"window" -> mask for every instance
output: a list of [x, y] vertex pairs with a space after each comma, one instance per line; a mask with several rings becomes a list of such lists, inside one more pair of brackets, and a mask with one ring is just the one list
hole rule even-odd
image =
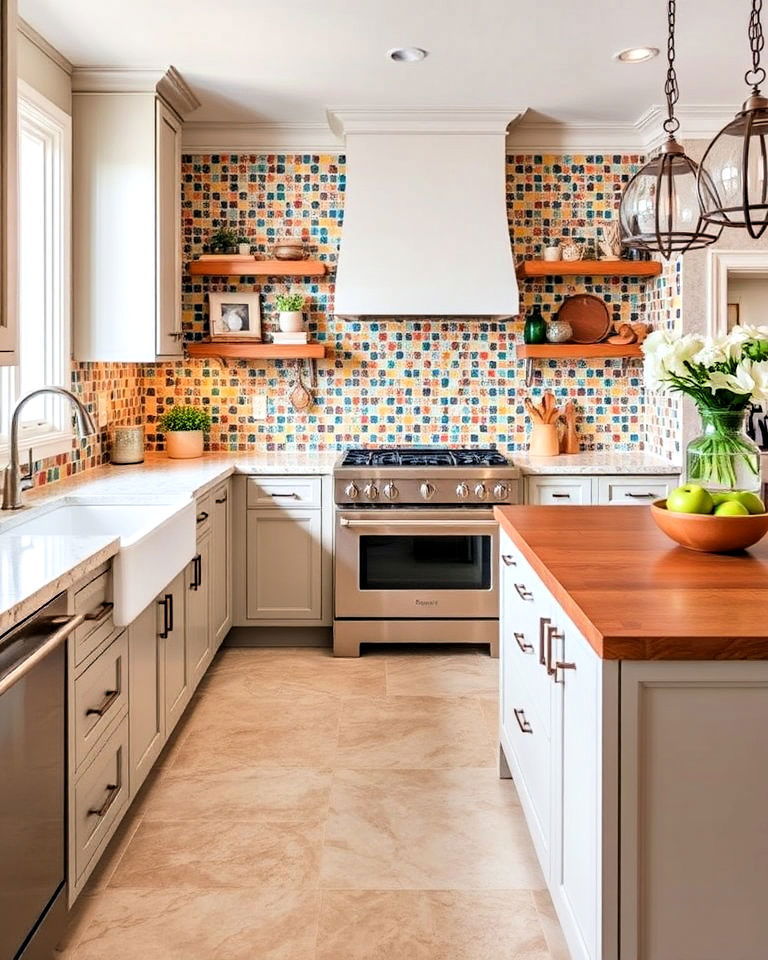
[[[19, 365], [0, 369], [0, 447], [6, 455], [11, 414], [17, 398], [40, 386], [59, 385], [70, 387], [69, 340], [70, 312], [70, 240], [71, 118], [29, 86], [19, 83]], [[45, 396], [29, 402], [23, 409], [20, 433], [23, 456], [31, 446], [36, 460], [70, 450], [72, 437], [71, 410], [60, 398]]]

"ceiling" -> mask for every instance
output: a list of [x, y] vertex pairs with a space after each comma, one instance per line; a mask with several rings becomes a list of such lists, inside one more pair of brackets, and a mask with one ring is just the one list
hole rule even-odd
[[[323, 121], [328, 104], [450, 106], [512, 104], [564, 123], [580, 121], [635, 121], [651, 104], [663, 102], [666, 36], [666, 6], [663, 0], [537, 0], [280, 0], [95, 0], [20, 0], [20, 15], [76, 66], [176, 66], [203, 105], [189, 119], [199, 121], [302, 123]], [[746, 97], [748, 0], [680, 0], [677, 12], [678, 77], [682, 104], [736, 105]], [[610, 58], [618, 49], [641, 45], [659, 46], [663, 54], [647, 64], [621, 65]], [[422, 63], [393, 63], [386, 56], [387, 49], [405, 45], [423, 46], [431, 53]]]

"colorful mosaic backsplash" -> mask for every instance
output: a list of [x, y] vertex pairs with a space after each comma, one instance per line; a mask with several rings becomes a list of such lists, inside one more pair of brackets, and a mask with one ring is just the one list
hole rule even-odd
[[[522, 361], [516, 360], [514, 343], [521, 341], [523, 321], [446, 320], [346, 322], [333, 317], [334, 270], [342, 227], [346, 165], [343, 155], [228, 155], [185, 155], [182, 160], [183, 245], [185, 262], [201, 253], [211, 231], [226, 224], [250, 236], [258, 254], [267, 256], [273, 239], [285, 232], [302, 234], [311, 253], [329, 265], [327, 278], [260, 284], [263, 333], [268, 337], [275, 328], [274, 295], [289, 288], [308, 297], [307, 324], [313, 338], [326, 343], [329, 357], [319, 363], [315, 406], [296, 413], [287, 400], [296, 373], [292, 365], [280, 361], [253, 368], [245, 362], [182, 361], [148, 365], [77, 364], [73, 372], [74, 387], [90, 403], [98, 390], [112, 396], [112, 423], [136, 423], [146, 418], [148, 446], [162, 448], [162, 437], [153, 432], [153, 424], [170, 402], [201, 402], [209, 408], [214, 422], [208, 446], [215, 450], [339, 447], [354, 443], [495, 444], [524, 450], [528, 426], [522, 402], [526, 393]], [[586, 257], [594, 250], [602, 221], [615, 217], [622, 189], [642, 160], [639, 156], [544, 156], [508, 156], [507, 191], [510, 230], [517, 258], [539, 256], [544, 239], [555, 237], [584, 240]], [[574, 396], [581, 412], [579, 429], [584, 449], [647, 449], [671, 457], [679, 450], [675, 402], [644, 397], [638, 364], [547, 361], [537, 365], [532, 394], [551, 388], [560, 400]], [[680, 305], [680, 274], [673, 269], [648, 284], [613, 277], [590, 285], [561, 279], [525, 281], [521, 287], [522, 312], [537, 302], [551, 315], [568, 293], [587, 291], [605, 299], [616, 318], [672, 324]], [[207, 292], [253, 289], [259, 278], [238, 285], [185, 275], [183, 282], [183, 320], [186, 340], [200, 340], [208, 336]], [[77, 444], [74, 455], [39, 464], [39, 483], [104, 462], [108, 439], [102, 434], [95, 443]], [[269, 401], [269, 419], [256, 423], [251, 416], [251, 396], [265, 393]]]

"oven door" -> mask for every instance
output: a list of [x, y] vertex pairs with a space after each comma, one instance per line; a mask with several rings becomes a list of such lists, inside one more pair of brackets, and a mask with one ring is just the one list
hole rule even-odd
[[378, 509], [337, 511], [335, 553], [335, 614], [337, 618], [373, 619], [377, 618], [472, 619], [498, 617], [497, 569], [498, 529], [491, 509]]

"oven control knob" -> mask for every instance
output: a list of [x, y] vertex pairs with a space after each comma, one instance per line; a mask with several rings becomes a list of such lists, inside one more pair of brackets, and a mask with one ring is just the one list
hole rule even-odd
[[469, 495], [469, 489], [467, 484], [463, 482], [457, 485], [456, 490], [456, 496], [460, 499], [466, 499]]
[[364, 491], [366, 497], [370, 500], [377, 500], [379, 496], [379, 491], [377, 486], [373, 483], [370, 483], [365, 486]]
[[422, 482], [420, 486], [420, 492], [423, 499], [429, 500], [433, 497], [435, 493], [435, 489], [434, 485], [428, 482]]
[[393, 482], [387, 482], [383, 488], [383, 493], [386, 498], [390, 500], [394, 500], [398, 498], [399, 492], [396, 486]]
[[501, 482], [495, 484], [493, 490], [493, 494], [496, 499], [505, 499], [508, 495], [508, 484]]
[[359, 490], [357, 486], [354, 482], [350, 482], [345, 488], [344, 493], [347, 498], [351, 500], [357, 499], [359, 496]]
[[474, 488], [474, 493], [477, 498], [483, 500], [487, 497], [487, 491], [484, 483], [478, 483]]

